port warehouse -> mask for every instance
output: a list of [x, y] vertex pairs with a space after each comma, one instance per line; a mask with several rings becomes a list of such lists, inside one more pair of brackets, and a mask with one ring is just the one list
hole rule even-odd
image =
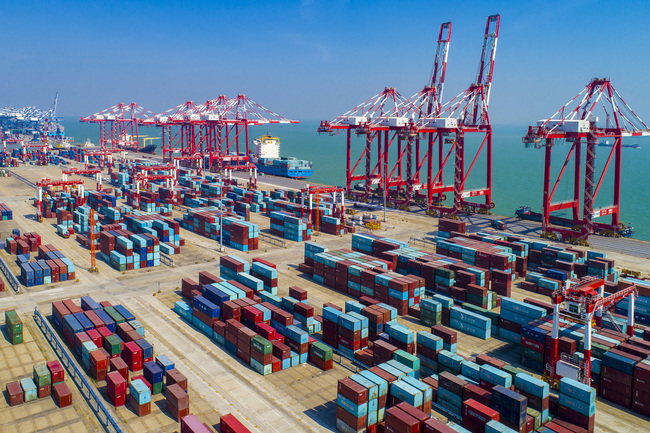
[[[246, 252], [235, 248], [228, 248], [230, 255], [240, 258], [242, 261], [250, 263], [250, 257], [255, 257], [257, 255], [266, 260], [268, 254], [268, 262], [277, 265], [277, 282], [267, 281], [265, 285], [261, 278], [255, 277], [258, 281], [249, 284], [259, 287], [259, 282], [262, 281], [263, 290], [258, 291], [266, 297], [265, 302], [278, 302], [277, 299], [280, 299], [280, 310], [283, 304], [291, 303], [291, 300], [283, 300], [292, 296], [287, 296], [289, 286], [300, 286], [306, 289], [309, 294], [307, 300], [309, 306], [313, 307], [314, 318], [318, 322], [319, 316], [322, 318], [320, 335], [317, 331], [315, 335], [318, 339], [327, 340], [339, 352], [354, 356], [362, 361], [356, 360], [370, 367], [368, 363], [375, 356], [375, 351], [368, 350], [369, 343], [364, 343], [364, 347], [360, 347], [362, 340], [352, 340], [350, 345], [345, 341], [345, 335], [342, 336], [344, 343], [339, 345], [341, 335], [336, 335], [336, 344], [335, 346], [331, 332], [332, 318], [330, 314], [337, 314], [330, 311], [329, 307], [323, 308], [324, 303], [331, 302], [334, 306], [337, 306], [346, 311], [346, 314], [359, 314], [365, 318], [364, 313], [376, 318], [386, 313], [379, 307], [369, 308], [370, 306], [362, 306], [345, 302], [350, 300], [358, 301], [358, 295], [369, 297], [376, 295], [390, 308], [386, 308], [387, 311], [396, 311], [388, 314], [396, 314], [399, 308], [398, 326], [388, 325], [388, 341], [381, 340], [377, 344], [377, 352], [385, 357], [382, 359], [378, 354], [377, 365], [396, 360], [390, 358], [391, 351], [396, 358], [401, 356], [402, 362], [417, 362], [409, 356], [409, 344], [403, 341], [412, 338], [407, 336], [409, 335], [408, 328], [415, 334], [413, 337], [414, 344], [432, 357], [417, 357], [420, 360], [419, 380], [431, 378], [431, 374], [434, 374], [431, 368], [433, 365], [432, 362], [446, 362], [450, 364], [464, 362], [455, 376], [461, 375], [467, 384], [463, 384], [465, 389], [469, 387], [477, 393], [481, 392], [474, 387], [482, 389], [480, 386], [481, 366], [484, 371], [483, 376], [488, 378], [490, 370], [487, 362], [479, 366], [478, 370], [473, 364], [479, 365], [479, 363], [484, 361], [475, 357], [478, 354], [483, 344], [497, 345], [501, 347], [511, 347], [519, 356], [514, 357], [498, 354], [487, 360], [494, 364], [504, 357], [510, 365], [536, 375], [539, 377], [538, 369], [527, 367], [539, 361], [539, 353], [529, 347], [518, 347], [519, 345], [509, 346], [508, 338], [513, 338], [513, 334], [517, 334], [517, 323], [508, 323], [510, 318], [510, 322], [514, 322], [516, 315], [511, 312], [517, 309], [514, 307], [504, 311], [504, 306], [501, 306], [501, 309], [487, 308], [489, 300], [490, 306], [500, 296], [508, 295], [522, 299], [531, 297], [541, 300], [545, 298], [548, 304], [548, 297], [543, 296], [544, 293], [549, 293], [549, 290], [553, 290], [555, 281], [561, 276], [555, 273], [554, 278], [539, 274], [534, 268], [534, 263], [541, 264], [543, 260], [546, 263], [550, 259], [549, 251], [537, 250], [541, 245], [529, 246], [527, 257], [531, 265], [527, 270], [527, 278], [524, 279], [511, 280], [503, 277], [499, 272], [490, 272], [489, 274], [472, 274], [472, 269], [481, 268], [487, 265], [476, 262], [477, 253], [474, 256], [474, 266], [470, 266], [466, 263], [459, 268], [454, 269], [454, 284], [450, 285], [451, 272], [439, 271], [436, 273], [437, 267], [429, 265], [420, 265], [420, 275], [414, 269], [412, 261], [410, 268], [408, 265], [408, 260], [413, 260], [415, 257], [409, 257], [406, 263], [403, 260], [407, 256], [417, 256], [421, 259], [419, 262], [422, 263], [421, 257], [426, 257], [426, 255], [422, 255], [427, 250], [415, 247], [404, 248], [404, 243], [413, 232], [409, 226], [411, 223], [414, 229], [418, 227], [414, 219], [410, 224], [404, 224], [401, 234], [397, 231], [394, 236], [390, 230], [380, 234], [386, 238], [373, 238], [372, 236], [357, 234], [354, 239], [350, 235], [340, 237], [340, 231], [338, 232], [339, 236], [334, 236], [322, 233], [315, 244], [293, 243], [286, 250], [279, 250], [274, 253], [272, 246], [263, 245], [268, 252], [267, 255], [262, 255], [260, 251], [248, 250], [252, 256], [246, 256]], [[38, 233], [46, 239], [45, 245], [56, 245], [59, 250], [66, 253], [77, 266], [77, 278], [81, 281], [75, 282], [75, 281], [67, 282], [63, 286], [66, 291], [75, 291], [75, 285], [84, 285], [84, 280], [94, 277], [80, 268], [88, 269], [84, 266], [88, 261], [83, 255], [87, 255], [87, 250], [79, 242], [65, 240], [55, 233], [55, 230], [42, 228], [45, 226], [27, 220], [22, 216], [34, 210], [30, 203], [26, 203], [22, 200], [22, 203], [7, 203], [16, 212], [16, 209], [20, 209], [20, 216], [14, 215], [14, 221], [5, 222], [21, 228], [24, 233]], [[569, 275], [572, 272], [577, 275], [599, 272], [599, 275], [613, 276], [609, 278], [615, 278], [619, 272], [608, 262], [609, 259], [595, 256], [593, 252], [588, 258], [585, 253], [584, 260], [579, 260], [581, 253], [573, 253], [564, 247], [557, 250], [556, 261], [558, 256], [568, 263], [573, 263], [573, 270], [564, 270]], [[233, 275], [225, 275], [220, 272], [221, 264], [216, 262], [212, 265], [204, 262], [197, 264], [194, 261], [185, 265], [192, 265], [197, 272], [179, 272], [178, 268], [170, 268], [162, 265], [153, 268], [153, 271], [165, 269], [165, 271], [174, 273], [175, 278], [167, 283], [180, 288], [182, 286], [181, 280], [184, 278], [197, 279], [196, 275], [204, 271], [210, 272], [227, 281], [232, 280]], [[385, 295], [381, 284], [372, 284], [373, 293], [369, 292], [370, 286], [361, 283], [363, 275], [367, 275], [367, 263], [379, 265], [379, 263], [372, 263], [373, 261], [380, 261], [386, 268], [390, 265], [393, 273], [383, 272], [383, 274], [389, 274], [384, 278], [388, 282], [386, 288], [391, 289], [390, 292], [387, 290]], [[349, 370], [344, 369], [341, 365], [335, 362], [332, 369], [324, 371], [322, 374], [333, 374], [334, 377], [327, 381], [327, 385], [331, 397], [329, 401], [337, 401], [337, 407], [342, 407], [348, 403], [338, 397], [337, 384], [339, 380], [352, 376]], [[431, 326], [439, 326], [430, 324], [440, 317], [440, 321], [448, 319], [445, 317], [449, 315], [449, 326], [444, 324], [441, 325], [449, 331], [456, 333], [457, 342], [455, 348], [451, 346], [454, 343], [444, 342], [445, 346], [437, 352], [438, 338], [443, 338], [435, 335], [431, 330]], [[437, 401], [446, 402], [454, 399], [451, 392], [453, 388], [444, 378], [449, 376], [438, 367], [438, 383], [444, 383], [444, 385], [439, 385], [436, 400], [431, 399], [430, 401], [437, 404]], [[601, 384], [611, 376], [610, 373], [620, 379], [622, 373], [634, 378], [633, 372], [630, 375], [608, 365], [603, 365], [606, 361], [601, 359], [600, 371], [594, 362], [594, 375], [600, 375]], [[451, 245], [456, 245], [454, 242], [459, 242], [459, 240], [454, 241], [454, 239], [463, 239], [462, 237], [453, 237], [443, 241], [439, 240], [441, 245], [437, 252], [440, 253], [445, 250], [443, 242], [447, 242], [446, 257], [456, 259], [456, 263], [463, 263], [462, 257], [470, 254], [463, 254], [463, 249], [460, 249], [460, 257], [454, 257], [459, 250], [455, 247], [452, 248]], [[246, 367], [238, 363], [238, 374], [248, 377], [250, 375], [260, 376], [272, 384], [274, 380], [280, 380], [281, 375], [284, 374], [282, 370], [263, 376], [256, 372], [248, 363]], [[605, 334], [598, 333], [602, 337], [598, 342], [594, 336], [594, 357], [602, 356], [609, 351], [605, 349], [614, 344], [608, 336], [608, 331], [605, 329]], [[222, 353], [228, 363], [238, 356], [230, 353], [225, 345], [220, 345], [214, 334], [210, 337], [212, 340], [208, 346], [210, 352]], [[596, 424], [600, 422], [599, 416], [608, 420], [608, 411], [617, 410], [601, 395], [597, 404]], [[418, 319], [414, 315], [417, 314], [414, 308], [416, 305], [415, 289], [412, 297], [410, 291], [403, 289], [410, 284], [419, 284], [418, 289], [423, 289], [425, 294], [419, 292], [418, 296], [422, 296], [422, 299], [418, 299], [420, 305], [420, 318]], [[260, 227], [268, 227], [270, 229], [270, 219], [251, 211], [248, 217]], [[168, 303], [168, 307], [173, 308], [177, 301], [186, 303], [188, 306], [191, 299], [183, 298], [180, 294], [171, 294], [164, 301]], [[206, 242], [210, 238], [187, 230], [181, 232], [183, 238], [193, 239], [194, 242]], [[511, 261], [502, 261], [500, 266], [510, 266], [516, 269], [518, 265], [520, 274], [522, 272], [521, 256], [515, 254]], [[308, 361], [306, 364], [298, 363], [304, 367], [296, 366], [286, 369], [286, 375], [298, 374], [296, 368], [309, 368], [314, 370], [314, 372], [322, 371]], [[572, 338], [563, 336], [560, 344], [568, 346], [564, 350], [571, 351], [574, 350], [579, 354], [579, 341], [575, 341], [575, 343], [568, 342]], [[196, 332], [198, 334], [200, 327], [191, 324], [186, 319], [177, 324], [184, 332]], [[401, 247], [406, 256], [395, 256], [386, 261], [387, 255], [390, 251], [389, 249], [396, 246]], [[343, 265], [338, 266], [339, 268], [344, 265], [348, 277], [342, 280], [340, 277], [336, 278], [337, 263], [345, 261]], [[103, 279], [104, 272], [108, 278], [108, 275], [123, 275], [118, 270], [103, 266], [101, 271]], [[334, 411], [330, 411], [328, 421], [327, 421], [329, 428], [334, 429], [338, 419]], [[390, 408], [393, 405], [392, 402], [396, 402], [397, 400], [391, 400], [392, 394], [384, 394], [381, 397], [386, 396], [386, 409], [391, 411], [391, 414], [396, 410]], [[435, 405], [433, 414], [446, 421], [445, 412]], [[308, 273], [298, 273], [295, 270], [289, 271], [286, 265], [303, 265], [302, 270]], [[449, 298], [460, 306], [461, 304], [458, 299], [465, 296], [462, 308], [450, 308]], [[419, 229], [427, 232], [431, 232], [430, 223], [438, 220], [426, 218], [426, 225]], [[493, 328], [492, 317], [498, 316], [503, 319], [501, 326]], [[126, 272], [127, 279], [133, 278], [135, 282], [135, 272], [146, 272], [146, 270], [141, 269]], [[478, 382], [470, 377], [467, 369], [471, 367], [473, 371], [478, 371]], [[29, 293], [29, 291], [44, 289], [43, 293], [48, 293], [45, 287], [27, 287], [22, 289]], [[515, 383], [516, 377], [519, 372], [509, 368], [512, 373], [511, 386], [517, 387]], [[472, 355], [474, 360], [472, 364], [461, 360], [458, 356], [469, 356]], [[374, 332], [376, 337], [379, 329], [370, 327], [370, 322], [366, 328], [370, 336]], [[185, 254], [189, 254], [185, 252], [186, 246], [176, 258], [181, 263]], [[474, 286], [482, 287], [481, 283], [490, 285], [491, 290], [488, 292]], [[542, 318], [534, 315], [541, 313], [537, 309], [532, 309], [532, 311], [538, 311], [530, 314], [532, 317], [529, 318], [539, 320]], [[394, 292], [394, 287], [407, 291], [406, 299], [401, 299], [403, 291]], [[395, 393], [403, 388], [410, 389], [401, 382], [397, 384]], [[406, 269], [412, 277], [407, 277], [408, 283], [399, 279], [403, 278]], [[462, 322], [471, 323], [472, 326], [461, 330]], [[46, 315], [51, 307], [45, 304], [41, 306]], [[624, 313], [625, 305], [619, 305], [617, 313]], [[505, 381], [501, 383], [508, 385], [507, 378], [499, 376], [498, 380]], [[644, 418], [642, 416], [635, 416], [636, 421], [643, 423]], [[183, 213], [176, 211], [172, 213], [182, 219]], [[288, 199], [286, 205], [299, 206]], [[83, 293], [79, 293], [79, 295], [85, 295], [85, 292], [92, 292], [92, 289], [86, 288]], [[397, 347], [402, 351], [395, 355], [393, 348]], [[325, 284], [321, 284], [317, 280], [320, 274]], [[210, 241], [213, 246], [216, 242], [215, 237], [211, 237]], [[351, 423], [351, 419], [345, 414], [341, 416]], [[447, 415], [451, 417], [454, 413], [447, 408]], [[312, 267], [314, 277], [307, 277]], [[378, 271], [377, 266], [370, 268], [370, 272]], [[461, 285], [467, 285], [464, 296]], [[478, 386], [466, 380], [469, 379], [479, 383]], [[431, 297], [431, 294], [440, 297], [438, 301]], [[641, 323], [643, 314], [638, 317], [637, 323]], [[642, 311], [642, 303], [638, 302], [637, 307]], [[429, 340], [419, 340], [420, 335], [425, 335], [421, 338], [429, 338]], [[436, 293], [436, 279], [440, 285]], [[463, 374], [463, 365], [467, 364], [465, 374]], [[328, 336], [325, 336], [325, 327], [328, 327]], [[448, 227], [447, 230], [441, 230], [441, 232], [451, 233]], [[380, 324], [375, 320], [373, 326], [377, 327]], [[488, 317], [490, 320], [489, 328], [485, 317]], [[427, 321], [427, 326], [422, 325], [421, 321]], [[438, 356], [438, 361], [433, 361], [433, 357]], [[353, 322], [364, 322], [362, 318]], [[434, 337], [428, 337], [425, 332], [433, 335]], [[3, 255], [7, 262], [9, 258], [7, 255]], [[431, 341], [428, 347], [424, 341]], [[522, 389], [518, 389], [519, 395], [522, 395]], [[533, 346], [530, 341], [526, 341], [526, 344]], [[251, 289], [243, 283], [236, 281], [240, 284]], [[519, 286], [523, 285], [526, 290], [522, 290]], [[128, 309], [131, 304], [124, 303]], [[488, 334], [488, 328], [490, 337], [484, 341]], [[489, 377], [494, 383], [497, 379]], [[263, 423], [257, 425], [264, 429]], [[399, 413], [396, 415], [403, 418], [405, 417]], [[28, 169], [22, 175], [28, 175]], [[285, 196], [289, 197], [291, 193], [285, 193]], [[318, 262], [323, 266], [319, 270]], [[465, 408], [461, 404], [461, 413]], [[3, 232], [7, 232], [4, 228], [9, 226], [3, 226]], [[422, 421], [431, 424], [433, 421]], [[334, 257], [340, 259], [333, 262]], [[427, 289], [435, 293], [427, 293]], [[460, 425], [463, 423], [460, 421], [455, 424]], [[439, 288], [446, 287], [449, 291]], [[64, 294], [60, 299], [67, 298]], [[453, 409], [457, 411], [458, 406], [455, 406]], [[368, 312], [374, 310], [374, 315]], [[23, 316], [27, 321], [29, 316]], [[359, 345], [358, 351], [354, 345]], [[522, 246], [513, 248], [523, 249]], [[373, 253], [384, 257], [377, 257]], [[424, 299], [429, 299], [430, 301], [424, 302]], [[295, 311], [293, 312], [294, 319], [296, 316]], [[506, 312], [511, 311], [509, 317]], [[401, 396], [406, 399], [405, 393]], [[178, 319], [180, 316], [174, 312]], [[628, 389], [632, 392], [634, 387]], [[368, 423], [367, 414], [365, 422]], [[389, 248], [388, 244], [394, 244]], [[248, 293], [248, 290], [240, 289]], [[294, 296], [300, 296], [294, 292]], [[99, 296], [99, 300], [105, 297]], [[384, 322], [390, 323], [390, 319]], [[540, 323], [543, 329], [545, 325]], [[411, 403], [417, 403], [414, 399]], [[405, 218], [416, 218], [411, 216]], [[630, 343], [619, 343], [618, 345]], [[533, 400], [535, 396], [528, 399]], [[227, 335], [227, 331], [224, 332], [224, 335]], [[200, 338], [196, 335], [193, 338]], [[298, 350], [305, 350], [297, 347]], [[381, 348], [385, 352], [381, 353]], [[619, 363], [624, 362], [619, 359]], [[620, 369], [620, 364], [616, 366]], [[478, 406], [479, 409], [486, 410]], [[325, 316], [329, 317], [326, 321]], [[399, 379], [410, 381], [403, 378]], [[33, 195], [33, 189], [30, 192]], [[327, 248], [327, 251], [321, 250]], [[360, 325], [351, 325], [352, 327]], [[271, 371], [274, 367], [271, 365]], [[430, 385], [432, 391], [434, 388]], [[352, 378], [353, 382], [356, 377]], [[355, 273], [359, 273], [358, 277]], [[388, 296], [389, 292], [392, 296]], [[352, 294], [356, 296], [348, 296]], [[442, 306], [445, 301], [444, 308]], [[475, 305], [476, 308], [470, 306]], [[478, 316], [482, 316], [482, 320]], [[403, 325], [407, 329], [402, 328]], [[566, 401], [566, 397], [562, 397]], [[382, 248], [387, 248], [382, 251]], [[258, 274], [261, 277], [264, 275]], [[203, 288], [198, 288], [199, 291]], [[336, 409], [339, 412], [341, 409]], [[11, 229], [8, 230], [10, 234]], [[438, 275], [438, 274], [445, 274], [445, 275]], [[296, 338], [303, 338], [303, 337], [296, 337]], [[427, 252], [430, 255], [430, 251]], [[269, 334], [266, 334], [270, 338]]]

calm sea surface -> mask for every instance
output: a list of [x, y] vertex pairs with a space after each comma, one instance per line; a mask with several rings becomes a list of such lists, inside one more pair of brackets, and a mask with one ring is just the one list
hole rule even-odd
[[[535, 210], [541, 210], [544, 156], [543, 149], [525, 148], [520, 139], [526, 131], [526, 126], [504, 126], [494, 125], [493, 130], [493, 200], [496, 204], [495, 214], [513, 216], [516, 208], [522, 205], [529, 205]], [[281, 156], [291, 156], [312, 161], [314, 173], [311, 179], [315, 182], [342, 186], [345, 182], [345, 134], [332, 136], [316, 133], [318, 122], [306, 121], [295, 125], [273, 125], [250, 127], [251, 140], [267, 132], [281, 139]], [[650, 138], [624, 138], [624, 144], [641, 144], [641, 149], [624, 148], [622, 157], [621, 220], [635, 227], [637, 239], [650, 240], [650, 219], [648, 215], [650, 200]], [[73, 137], [78, 142], [84, 142], [88, 137], [96, 145], [99, 141], [99, 126], [79, 123], [77, 118], [70, 118], [63, 122], [67, 135]], [[612, 204], [613, 178], [613, 159], [596, 200], [596, 207]], [[558, 188], [553, 201], [563, 201], [572, 198], [573, 187], [571, 183], [573, 173], [571, 161]], [[477, 188], [485, 185], [485, 160], [483, 155], [478, 158], [468, 181], [468, 188]], [[570, 144], [562, 144], [553, 149], [552, 187], [570, 148]], [[471, 164], [482, 139], [467, 134], [466, 169]], [[597, 173], [595, 181], [599, 180], [600, 173], [608, 158], [611, 148], [597, 147]], [[364, 148], [364, 139], [353, 135], [352, 165], [354, 165]], [[160, 128], [140, 128], [140, 135], [160, 137]], [[452, 165], [445, 175], [445, 183], [452, 184]], [[361, 174], [366, 168], [362, 160], [355, 172]], [[395, 161], [396, 150], [392, 150], [391, 162]], [[161, 140], [152, 140], [156, 144], [161, 147]], [[604, 217], [598, 220], [610, 222]], [[425, 150], [423, 141], [422, 157]], [[446, 145], [445, 155], [450, 146]], [[376, 151], [376, 143], [371, 150]]]

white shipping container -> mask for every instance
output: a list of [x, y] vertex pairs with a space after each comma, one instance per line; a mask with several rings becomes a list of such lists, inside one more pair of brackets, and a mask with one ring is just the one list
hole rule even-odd
[[353, 126], [357, 126], [368, 122], [368, 118], [363, 116], [351, 116], [341, 122], [345, 124]]
[[[546, 126], [549, 129], [554, 129], [559, 131], [575, 133], [584, 133], [589, 132], [589, 120], [549, 120]], [[541, 127], [547, 120], [538, 120], [537, 125]]]
[[453, 118], [436, 118], [429, 124], [433, 126], [433, 127], [440, 128], [446, 128], [448, 129], [453, 128], [457, 128], [458, 124], [457, 119]]
[[404, 117], [384, 117], [386, 118], [382, 118], [380, 123], [385, 126], [396, 127], [402, 127], [406, 125], [408, 121], [408, 119]]

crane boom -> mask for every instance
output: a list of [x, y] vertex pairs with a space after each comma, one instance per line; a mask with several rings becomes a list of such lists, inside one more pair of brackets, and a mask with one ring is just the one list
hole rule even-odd
[[495, 60], [498, 36], [500, 20], [500, 15], [494, 15], [487, 18], [482, 53], [478, 71], [476, 83], [485, 87], [486, 89], [485, 103], [486, 109], [489, 104], [490, 90], [492, 79]]
[[430, 81], [430, 86], [435, 89], [435, 101], [430, 99], [427, 111], [427, 115], [431, 115], [433, 108], [437, 113], [440, 109], [440, 102], [442, 98], [450, 42], [452, 22], [446, 22], [441, 24], [439, 34], [437, 47], [432, 75]]

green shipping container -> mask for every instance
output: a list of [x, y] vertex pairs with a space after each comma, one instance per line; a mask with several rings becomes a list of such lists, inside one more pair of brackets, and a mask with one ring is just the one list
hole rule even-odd
[[484, 308], [487, 308], [487, 296], [483, 297], [484, 296], [476, 295], [471, 293], [467, 293], [467, 302], [470, 304]]
[[117, 336], [113, 334], [108, 336], [104, 338], [103, 345], [104, 349], [108, 352], [110, 356], [119, 355], [122, 351], [122, 340]]
[[125, 319], [112, 307], [107, 307], [103, 310], [115, 321], [116, 325], [125, 322]]
[[399, 349], [393, 353], [393, 359], [410, 368], [418, 372], [420, 368], [420, 359], [415, 356], [410, 354], [403, 350]]
[[439, 276], [444, 278], [451, 279], [455, 278], [455, 272], [452, 270], [445, 268], [437, 268], [435, 271], [435, 277]]
[[326, 361], [331, 360], [333, 356], [333, 352], [331, 348], [322, 343], [318, 341], [311, 344], [309, 349], [312, 355], [322, 360]]
[[536, 430], [540, 428], [541, 426], [541, 413], [538, 411], [529, 407], [527, 409], [527, 414], [534, 418], [534, 429]]
[[515, 377], [518, 373], [522, 372], [521, 370], [517, 368], [510, 365], [504, 365], [506, 366], [502, 367], [502, 370], [512, 375], [512, 381], [514, 384]]
[[496, 292], [490, 291], [488, 292], [492, 293], [492, 304], [490, 309], [494, 309], [498, 307], [498, 300]]
[[159, 382], [152, 385], [152, 393], [153, 395], [160, 394], [163, 392], [163, 382]]
[[273, 345], [266, 339], [256, 334], [251, 340], [251, 349], [255, 350], [260, 353], [264, 355], [271, 354]]
[[521, 355], [540, 363], [544, 363], [544, 354], [523, 346], [520, 346], [520, 353]]
[[431, 326], [441, 324], [442, 317], [441, 315], [439, 316], [433, 316], [435, 317], [427, 316], [421, 316], [419, 320], [420, 320], [420, 322], [424, 324], [433, 323], [433, 325], [428, 325]]
[[39, 388], [44, 386], [51, 385], [51, 374], [49, 370], [45, 364], [38, 364], [34, 365], [33, 372], [33, 379], [35, 383]]
[[434, 312], [429, 310], [421, 309], [420, 314], [420, 318], [424, 317], [425, 318], [432, 320], [438, 320], [440, 319], [442, 315], [442, 311]]
[[11, 343], [14, 345], [23, 343], [23, 334], [21, 333], [19, 334], [17, 334], [11, 335]]
[[5, 312], [5, 323], [8, 333], [12, 335], [17, 334], [22, 334], [23, 331], [22, 326], [22, 322], [15, 310], [10, 310]]
[[592, 356], [596, 358], [601, 359], [605, 353], [609, 351], [608, 347], [601, 344], [592, 342]]

